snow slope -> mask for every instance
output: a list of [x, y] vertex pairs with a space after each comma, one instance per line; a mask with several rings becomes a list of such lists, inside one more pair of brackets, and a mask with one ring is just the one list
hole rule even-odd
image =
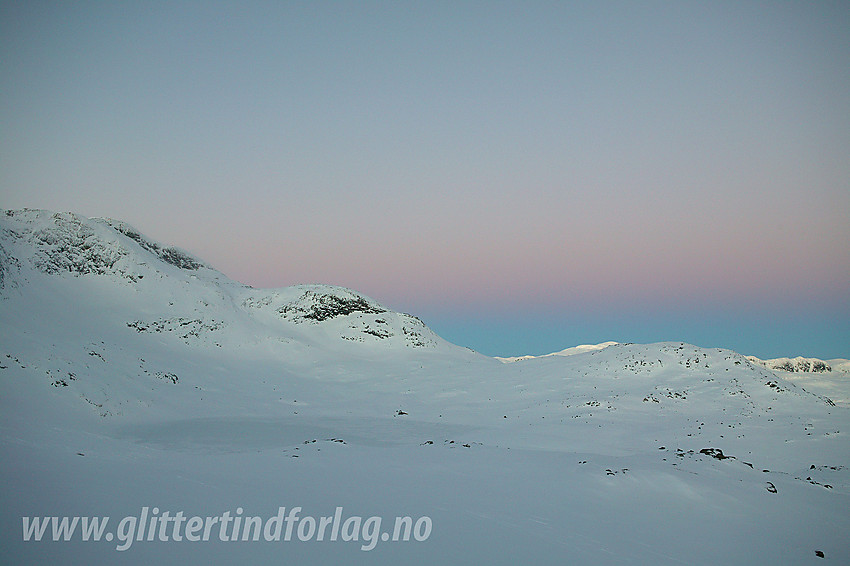
[[[391, 311], [353, 290], [313, 285], [259, 291], [232, 281], [189, 253], [151, 240], [121, 222], [30, 210], [0, 213], [0, 483], [0, 532], [5, 563], [125, 564], [223, 562], [375, 563], [716, 564], [800, 564], [819, 561], [816, 550], [835, 563], [849, 563], [850, 411], [818, 390], [734, 352], [679, 343], [604, 345], [506, 363], [445, 342], [413, 316]], [[430, 517], [434, 529], [426, 541], [378, 542], [373, 550], [361, 550], [361, 541], [203, 542], [140, 540], [121, 553], [113, 541], [22, 541], [23, 516], [130, 516], [147, 506], [207, 517], [242, 508], [246, 515], [273, 516], [279, 506], [302, 506], [304, 515], [331, 516], [338, 505], [356, 515]]]

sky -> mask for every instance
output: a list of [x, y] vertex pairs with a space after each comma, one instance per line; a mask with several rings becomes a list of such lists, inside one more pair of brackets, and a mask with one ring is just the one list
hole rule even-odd
[[681, 341], [764, 356], [850, 357], [850, 2], [840, 1], [338, 2], [156, 2], [0, 2], [0, 208], [45, 208], [125, 220], [152, 238], [187, 249], [235, 280], [261, 288], [320, 282], [351, 287], [394, 309], [415, 314], [446, 339], [490, 355], [544, 354], [581, 343]]

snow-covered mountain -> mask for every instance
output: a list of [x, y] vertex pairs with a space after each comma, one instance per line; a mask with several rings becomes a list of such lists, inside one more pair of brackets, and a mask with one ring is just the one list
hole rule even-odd
[[[815, 373], [824, 373], [834, 371], [829, 362], [815, 358], [798, 357], [794, 358], [787, 358], [787, 357], [762, 360], [753, 356], [747, 356], [748, 359], [754, 363], [761, 365], [770, 369], [784, 372]], [[848, 360], [840, 360], [840, 362], [845, 362]]]
[[823, 360], [815, 358], [800, 357], [790, 358], [785, 357], [763, 360], [753, 356], [747, 356], [748, 360], [754, 364], [772, 370], [780, 377], [788, 381], [799, 384], [809, 390], [827, 396], [837, 404], [850, 407], [850, 360], [842, 359]]
[[509, 357], [497, 357], [495, 358], [505, 363], [509, 363], [544, 357], [555, 356], [567, 356], [601, 350], [613, 345], [617, 345], [619, 343], [613, 341], [609, 341], [593, 345], [580, 345], [564, 349], [560, 351], [538, 356], [529, 355]]
[[[195, 563], [201, 561], [376, 563], [715, 564], [721, 549], [724, 564], [804, 563], [823, 555], [837, 563], [849, 562], [850, 408], [834, 399], [828, 382], [841, 372], [817, 373], [819, 386], [732, 351], [677, 343], [584, 345], [546, 356], [500, 361], [445, 342], [414, 316], [395, 312], [352, 290], [315, 284], [263, 291], [234, 282], [188, 252], [153, 241], [122, 222], [25, 209], [0, 213], [0, 503], [0, 533], [8, 560], [19, 563]], [[175, 542], [141, 538], [123, 553], [109, 541], [23, 542], [22, 516], [127, 516], [152, 506], [202, 517], [243, 508], [245, 515], [274, 515], [279, 506], [301, 506], [304, 515], [332, 515], [336, 506], [360, 515], [430, 517], [434, 528], [429, 540], [398, 542], [376, 537], [374, 550], [361, 551], [361, 542]]]
[[[284, 289], [258, 290], [235, 283], [183, 250], [153, 242], [125, 223], [107, 219], [87, 219], [70, 213], [56, 214], [44, 211], [6, 211], [2, 219], [2, 239], [0, 243], [0, 285], [5, 299], [31, 296], [41, 292], [40, 285], [53, 286], [70, 278], [79, 280], [63, 284], [80, 289], [108, 284], [117, 292], [116, 298], [138, 310], [160, 315], [150, 320], [127, 322], [138, 332], [161, 332], [201, 343], [215, 343], [215, 335], [237, 335], [224, 330], [231, 325], [257, 323], [264, 331], [294, 339], [315, 340], [317, 336], [396, 347], [427, 348], [450, 347], [415, 317], [391, 311], [369, 298], [348, 289], [318, 285], [303, 285]], [[99, 282], [91, 284], [92, 276], [98, 276]], [[56, 276], [51, 281], [44, 275]]]

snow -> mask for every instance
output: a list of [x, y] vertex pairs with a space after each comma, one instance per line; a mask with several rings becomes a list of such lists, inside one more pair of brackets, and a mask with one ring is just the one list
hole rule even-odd
[[[190, 254], [152, 240], [122, 223], [40, 211], [0, 213], [0, 384], [0, 483], [0, 529], [5, 560], [12, 563], [126, 564], [224, 562], [581, 564], [797, 564], [818, 560], [817, 549], [835, 563], [849, 563], [850, 414], [843, 361], [828, 360], [831, 372], [786, 372], [731, 351], [679, 343], [586, 345], [507, 364], [444, 341], [413, 316], [394, 312], [349, 288], [310, 285], [259, 291], [232, 281]], [[426, 541], [380, 542], [369, 552], [352, 542], [179, 542], [139, 541], [120, 553], [114, 541], [23, 542], [20, 523], [25, 516], [130, 516], [147, 505], [204, 517], [243, 507], [246, 515], [274, 516], [280, 506], [303, 506], [303, 515], [330, 516], [338, 506], [355, 515], [431, 517], [434, 531]]]
[[557, 352], [536, 356], [528, 355], [512, 357], [498, 357], [494, 358], [503, 362], [508, 363], [551, 356], [568, 356], [595, 351], [601, 350], [613, 345], [617, 345], [617, 342], [609, 341], [593, 345], [580, 345], [568, 348]]

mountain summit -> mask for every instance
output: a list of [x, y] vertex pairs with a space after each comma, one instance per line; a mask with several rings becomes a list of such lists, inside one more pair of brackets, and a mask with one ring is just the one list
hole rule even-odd
[[[220, 344], [216, 337], [226, 335], [229, 327], [254, 324], [256, 331], [295, 340], [299, 339], [332, 348], [340, 346], [340, 341], [362, 343], [381, 348], [452, 348], [414, 316], [392, 311], [366, 296], [346, 288], [324, 285], [301, 285], [282, 289], [258, 290], [232, 281], [186, 251], [155, 242], [124, 222], [107, 219], [90, 219], [75, 214], [26, 209], [0, 212], [0, 294], [5, 299], [35, 298], [42, 290], [55, 288], [61, 280], [81, 294], [89, 287], [92, 308], [118, 307], [108, 301], [121, 300], [123, 311], [132, 308], [147, 315], [145, 320], [127, 321], [129, 326], [139, 332], [155, 332], [173, 335], [190, 342]], [[102, 286], [112, 284], [112, 292], [105, 296], [101, 293]]]

